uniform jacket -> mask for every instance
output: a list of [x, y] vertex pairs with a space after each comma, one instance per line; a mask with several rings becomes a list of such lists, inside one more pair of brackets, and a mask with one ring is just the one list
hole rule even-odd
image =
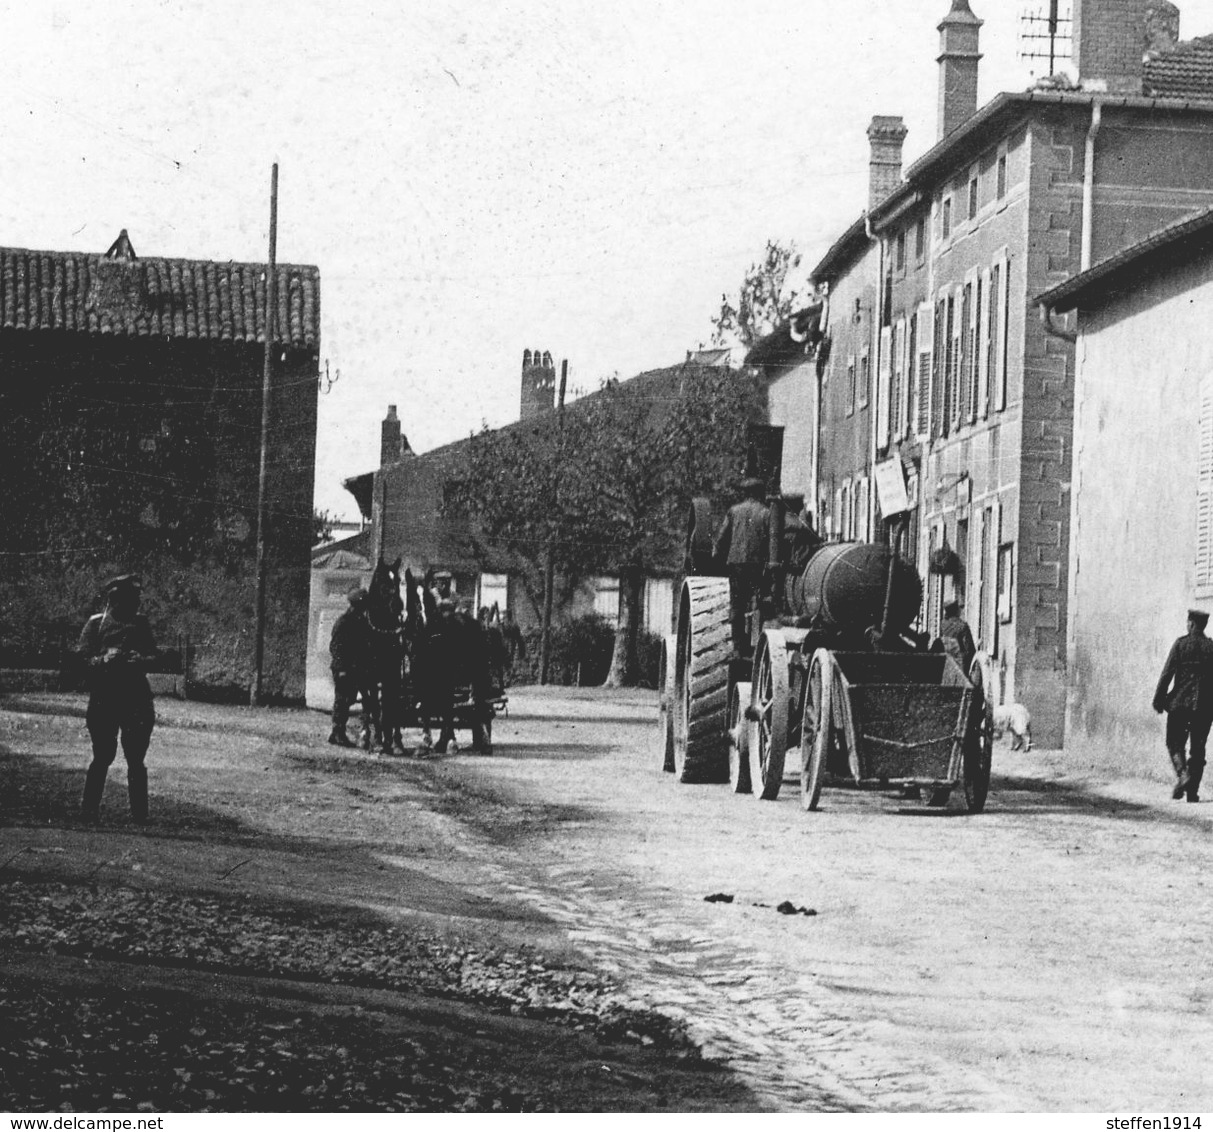
[[367, 665], [369, 646], [369, 633], [365, 618], [359, 610], [347, 609], [337, 619], [333, 627], [329, 647], [332, 669], [337, 672], [361, 673]]
[[717, 536], [714, 549], [717, 559], [723, 559], [727, 565], [749, 565], [756, 566], [766, 564], [769, 553], [769, 510], [762, 502], [748, 498], [730, 508]]
[[1179, 638], [1172, 646], [1155, 691], [1153, 706], [1158, 711], [1180, 709], [1213, 716], [1213, 641], [1203, 634], [1190, 632]]
[[86, 661], [101, 661], [88, 667], [90, 689], [96, 693], [133, 694], [150, 699], [151, 693], [145, 674], [147, 666], [157, 656], [157, 648], [147, 617], [138, 613], [130, 620], [121, 620], [108, 611], [90, 617], [83, 629], [77, 647], [78, 654]]
[[976, 653], [975, 643], [969, 625], [961, 618], [946, 618], [940, 628], [940, 638], [945, 652], [954, 657], [968, 676]]

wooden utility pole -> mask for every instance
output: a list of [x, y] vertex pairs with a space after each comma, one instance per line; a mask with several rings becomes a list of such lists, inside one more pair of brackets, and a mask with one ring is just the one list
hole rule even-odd
[[262, 689], [265, 645], [267, 570], [267, 509], [266, 505], [268, 430], [271, 399], [271, 386], [274, 360], [276, 308], [277, 304], [276, 251], [278, 181], [278, 166], [276, 162], [272, 166], [271, 180], [268, 266], [266, 278], [266, 313], [265, 320], [258, 495], [256, 556], [256, 604], [254, 676], [249, 702], [255, 706], [264, 702]]
[[544, 584], [544, 605], [541, 630], [540, 685], [548, 684], [550, 670], [551, 623], [554, 603], [555, 563], [556, 546], [562, 534], [559, 507], [559, 496], [564, 457], [563, 444], [564, 413], [566, 393], [568, 361], [562, 359], [557, 411], [557, 456], [555, 474], [556, 529], [548, 544], [546, 558]]

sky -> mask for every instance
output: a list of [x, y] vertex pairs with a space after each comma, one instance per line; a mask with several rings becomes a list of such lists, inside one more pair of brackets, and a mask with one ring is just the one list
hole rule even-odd
[[[102, 253], [125, 226], [139, 255], [263, 261], [267, 256], [271, 165], [279, 162], [278, 260], [320, 266], [323, 324], [315, 505], [339, 518], [358, 512], [341, 480], [378, 466], [379, 422], [394, 403], [413, 450], [424, 451], [517, 418], [522, 350], [535, 347], [567, 360], [574, 390], [677, 362], [712, 335], [711, 319], [771, 238], [796, 244], [808, 269], [867, 203], [867, 125], [874, 114], [900, 114], [908, 127], [906, 165], [936, 141], [938, 26], [950, 0], [495, 0], [294, 1], [284, 5], [223, 0], [0, 0], [0, 138], [0, 245]], [[982, 27], [979, 101], [1030, 85], [1035, 63], [1019, 59], [1020, 14], [1046, 0], [970, 0]], [[1213, 33], [1213, 0], [1180, 4], [1182, 37]]]

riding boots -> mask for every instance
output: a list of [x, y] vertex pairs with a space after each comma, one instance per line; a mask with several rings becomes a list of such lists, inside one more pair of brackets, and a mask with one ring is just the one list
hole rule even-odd
[[1172, 792], [1173, 801], [1182, 799], [1191, 788], [1189, 774], [1184, 752], [1169, 751], [1170, 758], [1177, 776], [1177, 782]]

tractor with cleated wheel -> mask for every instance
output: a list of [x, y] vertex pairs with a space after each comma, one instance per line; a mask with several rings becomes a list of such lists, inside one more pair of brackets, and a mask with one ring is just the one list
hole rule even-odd
[[961, 785], [968, 812], [982, 811], [988, 792], [993, 728], [979, 665], [967, 674], [952, 656], [914, 630], [922, 599], [922, 583], [915, 569], [898, 554], [905, 523], [892, 520], [890, 544], [826, 543], [798, 536], [796, 516], [778, 490], [767, 494], [767, 553], [760, 584], [748, 586], [738, 602], [738, 573], [722, 563], [717, 536], [722, 527], [709, 499], [694, 499], [688, 519], [686, 576], [680, 595], [675, 633], [665, 641], [661, 665], [659, 733], [663, 768], [685, 783], [730, 783], [736, 792], [776, 800], [787, 778], [799, 782], [803, 808], [815, 811], [824, 785], [831, 783], [878, 789], [896, 788], [941, 807]]

